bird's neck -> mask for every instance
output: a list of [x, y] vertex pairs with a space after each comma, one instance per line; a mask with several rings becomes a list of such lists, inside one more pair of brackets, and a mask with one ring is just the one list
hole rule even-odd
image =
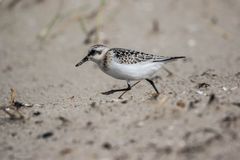
[[100, 56], [94, 59], [91, 60], [94, 62], [101, 67], [102, 67], [103, 63], [103, 62], [107, 57], [107, 51], [110, 49], [107, 49], [103, 50]]

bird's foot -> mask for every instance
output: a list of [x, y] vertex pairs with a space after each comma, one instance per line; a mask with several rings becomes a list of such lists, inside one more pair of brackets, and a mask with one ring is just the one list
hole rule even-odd
[[113, 90], [109, 90], [111, 91], [101, 92], [101, 94], [105, 95], [109, 95], [114, 93], [117, 92]]
[[152, 95], [152, 99], [155, 99], [156, 100], [160, 94], [161, 93], [153, 93]]

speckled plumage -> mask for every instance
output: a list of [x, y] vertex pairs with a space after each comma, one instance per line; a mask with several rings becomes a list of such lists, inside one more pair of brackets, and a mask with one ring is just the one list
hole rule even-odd
[[[95, 45], [89, 48], [88, 55], [75, 65], [77, 67], [90, 60], [96, 63], [103, 72], [117, 79], [123, 80], [127, 80], [128, 87], [124, 89], [112, 90], [102, 94], [109, 94], [120, 91], [125, 91], [130, 90], [132, 86], [128, 83], [131, 81], [139, 81], [144, 79], [148, 81], [153, 87], [157, 94], [159, 93], [153, 81], [149, 79], [161, 68], [164, 63], [172, 61], [177, 59], [184, 58], [183, 56], [179, 57], [166, 57], [155, 55], [145, 53], [129, 49], [119, 48], [109, 48], [104, 45]], [[124, 92], [120, 97], [125, 93]]]
[[108, 51], [105, 55], [103, 59], [103, 63], [102, 64], [104, 69], [107, 70], [111, 67], [111, 65], [110, 67], [113, 58], [113, 54], [112, 54]]
[[121, 48], [113, 48], [108, 51], [109, 52], [114, 55], [113, 56], [115, 61], [121, 64], [134, 64], [148, 61], [157, 62], [161, 62], [172, 59], [174, 57], [167, 57], [155, 55], [149, 54], [146, 53], [133, 50]]

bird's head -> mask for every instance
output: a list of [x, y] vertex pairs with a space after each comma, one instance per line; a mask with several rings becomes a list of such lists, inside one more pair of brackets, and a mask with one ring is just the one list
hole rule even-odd
[[88, 53], [87, 56], [83, 58], [80, 62], [75, 65], [77, 67], [90, 60], [91, 61], [98, 63], [99, 62], [102, 60], [105, 54], [109, 48], [107, 46], [99, 44], [91, 46], [89, 50], [88, 49]]

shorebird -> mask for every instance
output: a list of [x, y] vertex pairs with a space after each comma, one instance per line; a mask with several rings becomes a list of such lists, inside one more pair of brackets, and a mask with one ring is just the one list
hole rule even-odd
[[[165, 63], [173, 61], [178, 59], [185, 58], [184, 56], [172, 57], [166, 57], [157, 55], [149, 54], [143, 52], [137, 51], [131, 49], [117, 48], [109, 48], [106, 46], [101, 44], [97, 44], [90, 47], [87, 55], [80, 62], [75, 65], [77, 67], [88, 61], [92, 61], [96, 63], [101, 70], [105, 73], [117, 79], [123, 80], [127, 80], [127, 88], [111, 90], [101, 93], [105, 95], [109, 95], [114, 93], [124, 91], [119, 97], [120, 98], [128, 91], [142, 80], [145, 80], [151, 84], [157, 94], [160, 94], [154, 83], [150, 78], [162, 67]], [[138, 81], [131, 85], [130, 82], [132, 81]]]

